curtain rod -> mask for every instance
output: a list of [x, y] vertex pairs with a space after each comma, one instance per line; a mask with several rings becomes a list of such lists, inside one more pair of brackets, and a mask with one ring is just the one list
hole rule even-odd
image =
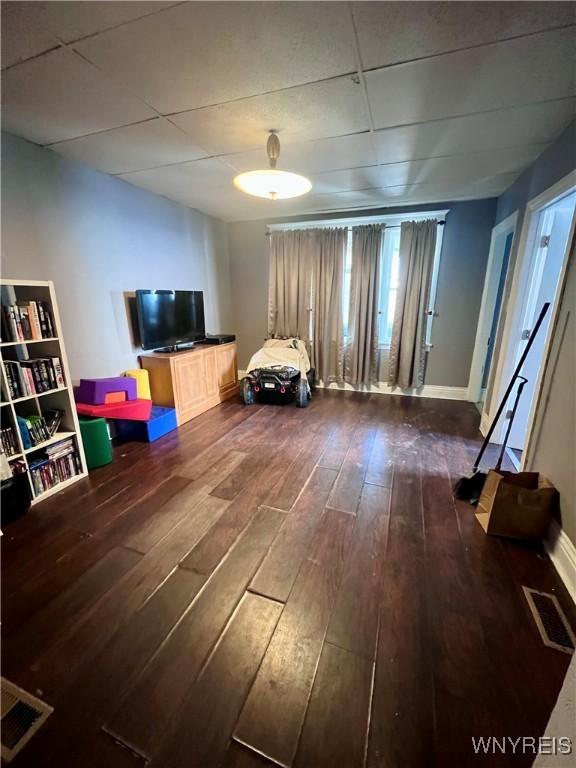
[[[384, 229], [390, 229], [401, 228], [400, 224], [395, 225], [384, 225]], [[440, 221], [436, 221], [438, 226], [444, 226], [446, 223], [445, 219]], [[365, 225], [351, 225], [346, 227], [339, 227], [341, 228], [352, 229], [356, 226], [367, 226]], [[277, 231], [291, 231], [298, 230], [298, 226], [295, 226], [294, 229], [276, 230]], [[273, 231], [266, 231], [264, 236], [271, 236], [273, 233]], [[331, 227], [326, 226], [318, 227], [320, 229], [327, 229]], [[312, 229], [314, 228], [309, 226], [303, 229]], [[427, 221], [432, 219], [423, 219], [420, 221]]]

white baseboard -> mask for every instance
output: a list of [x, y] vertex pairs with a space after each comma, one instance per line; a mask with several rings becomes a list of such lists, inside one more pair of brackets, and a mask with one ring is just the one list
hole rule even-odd
[[489, 430], [490, 422], [489, 418], [487, 413], [482, 414], [479, 429], [482, 434], [485, 438]]
[[[415, 389], [402, 389], [398, 387], [393, 387], [383, 382], [373, 385], [356, 387], [346, 383], [331, 383], [327, 385], [319, 382], [318, 387], [344, 391], [364, 392], [375, 394], [395, 395], [456, 400], [467, 400], [467, 393], [468, 391], [466, 387], [457, 387], [428, 385]], [[240, 379], [246, 375], [246, 371], [238, 370], [238, 377]]]
[[549, 535], [545, 543], [546, 550], [561, 579], [566, 587], [573, 601], [576, 603], [576, 548], [570, 539], [560, 527], [558, 523], [554, 521], [551, 525]]

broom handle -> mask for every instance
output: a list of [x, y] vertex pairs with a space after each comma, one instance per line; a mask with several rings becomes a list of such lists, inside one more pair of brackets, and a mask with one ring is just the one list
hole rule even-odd
[[473, 471], [477, 471], [478, 467], [498, 421], [503, 411], [515, 383], [533, 343], [550, 305], [550, 302], [545, 302], [542, 307], [541, 311], [525, 348], [517, 365], [512, 377], [481, 447], [473, 467]]
[[522, 391], [528, 380], [524, 376], [519, 376], [520, 382], [517, 391], [514, 403], [508, 423], [504, 439], [498, 460], [495, 466], [495, 471], [500, 471], [505, 451], [515, 415]]

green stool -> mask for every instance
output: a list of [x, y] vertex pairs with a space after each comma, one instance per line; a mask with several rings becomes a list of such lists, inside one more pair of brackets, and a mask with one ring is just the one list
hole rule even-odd
[[113, 461], [113, 453], [111, 441], [106, 420], [103, 418], [93, 418], [79, 417], [80, 430], [86, 459], [87, 466], [89, 470], [108, 464]]

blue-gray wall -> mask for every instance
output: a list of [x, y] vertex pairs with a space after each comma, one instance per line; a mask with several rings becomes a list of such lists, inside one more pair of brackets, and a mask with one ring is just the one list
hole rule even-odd
[[541, 193], [576, 168], [576, 121], [573, 121], [564, 131], [552, 145], [527, 169], [520, 176], [508, 190], [499, 197], [496, 215], [496, 224], [518, 210], [522, 215], [527, 202]]
[[137, 365], [138, 350], [133, 346], [124, 295], [138, 288], [186, 288], [204, 290], [208, 330], [223, 332], [232, 327], [226, 224], [209, 217], [13, 136], [2, 133], [2, 277], [25, 280], [54, 280], [72, 378], [113, 376]]
[[395, 214], [399, 213], [449, 209], [444, 235], [436, 302], [439, 315], [434, 322], [433, 339], [434, 347], [430, 354], [425, 384], [429, 385], [467, 387], [490, 240], [496, 209], [496, 198], [466, 202], [446, 202], [424, 205], [316, 215], [263, 221], [234, 222], [229, 225], [230, 268], [239, 350], [239, 366], [244, 368], [253, 352], [261, 346], [267, 330], [268, 244], [265, 234], [267, 224], [285, 221], [297, 222], [314, 218], [328, 219], [351, 216]]

